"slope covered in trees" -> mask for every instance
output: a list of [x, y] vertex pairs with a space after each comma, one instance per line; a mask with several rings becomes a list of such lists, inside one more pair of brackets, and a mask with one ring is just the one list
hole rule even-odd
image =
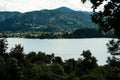
[[[2, 12], [2, 14], [0, 14], [1, 18], [2, 17], [0, 21], [1, 21], [0, 24], [0, 32], [8, 31], [11, 32], [16, 32], [33, 31], [48, 32], [52, 32], [71, 31], [75, 30], [79, 28], [86, 28], [95, 27], [95, 26], [94, 22], [93, 24], [90, 17], [91, 13], [89, 12], [75, 11], [65, 7], [62, 7], [57, 9], [51, 10], [47, 10], [35, 11], [23, 13], [11, 13], [13, 15], [8, 15], [9, 13], [10, 12]], [[6, 15], [8, 16], [4, 16], [5, 15]], [[14, 15], [15, 14], [17, 15]]]
[[5, 12], [0, 12], [0, 22], [1, 22], [7, 19], [11, 18], [16, 15], [21, 14], [19, 12], [15, 12], [3, 11]]

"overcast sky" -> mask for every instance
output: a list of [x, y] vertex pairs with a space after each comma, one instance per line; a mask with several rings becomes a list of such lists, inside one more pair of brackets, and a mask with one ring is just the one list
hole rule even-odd
[[91, 7], [90, 9], [91, 5], [89, 2], [85, 4], [82, 4], [80, 1], [82, 0], [0, 0], [0, 11], [16, 11], [25, 12], [37, 10], [46, 9], [53, 9], [64, 6], [67, 7], [68, 7], [75, 10], [90, 11], [92, 11]]

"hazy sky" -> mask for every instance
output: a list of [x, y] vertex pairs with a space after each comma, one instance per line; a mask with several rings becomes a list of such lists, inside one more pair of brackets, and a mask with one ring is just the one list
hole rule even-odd
[[89, 2], [85, 4], [82, 4], [80, 1], [82, 0], [0, 0], [0, 11], [15, 11], [26, 12], [35, 10], [48, 9], [53, 9], [64, 6], [71, 8], [75, 10], [90, 11], [92, 11], [91, 7], [90, 9], [91, 5]]

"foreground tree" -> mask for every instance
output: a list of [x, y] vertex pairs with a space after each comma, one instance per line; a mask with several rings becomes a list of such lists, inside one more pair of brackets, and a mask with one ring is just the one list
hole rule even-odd
[[10, 58], [7, 60], [6, 67], [6, 80], [21, 80], [23, 75], [21, 73], [23, 72], [20, 70], [20, 66], [18, 65], [18, 61], [14, 58]]
[[107, 45], [108, 49], [108, 51], [112, 56], [113, 57], [108, 57], [107, 64], [108, 62], [109, 70], [108, 69], [106, 77], [107, 79], [108, 80], [119, 80], [120, 78], [120, 57], [117, 55], [120, 55], [120, 40], [116, 41], [115, 40], [111, 40]]
[[110, 40], [108, 44], [107, 42], [108, 52], [112, 54], [110, 55], [118, 56], [116, 55], [120, 55], [120, 40], [115, 41], [117, 40], [111, 40], [111, 42]]
[[[98, 24], [99, 28], [99, 30], [106, 33], [112, 31], [110, 32], [114, 32], [115, 35], [119, 38], [120, 38], [120, 21], [119, 23], [120, 19], [120, 0], [81, 0], [84, 4], [86, 1], [90, 1], [93, 5], [92, 7], [94, 12], [92, 16], [92, 21], [97, 24]], [[108, 46], [108, 50], [113, 56], [112, 58], [108, 58], [108, 66], [111, 68], [107, 71], [107, 75], [106, 80], [120, 80], [120, 59], [119, 57], [115, 57], [117, 54], [117, 56], [120, 55], [120, 40], [116, 41], [112, 40], [106, 45]], [[99, 6], [103, 4], [103, 3], [107, 3], [104, 6], [103, 12], [102, 10], [101, 10], [97, 12], [96, 11], [96, 10]]]
[[8, 43], [7, 45], [7, 40], [5, 39], [0, 39], [0, 55], [4, 55], [6, 53], [7, 47]]
[[[96, 80], [93, 78], [89, 79], [85, 79], [87, 78], [86, 74], [87, 76], [91, 71], [92, 73], [92, 70], [98, 67], [96, 58], [93, 56], [92, 57], [92, 53], [88, 50], [87, 51], [83, 51], [83, 53], [81, 54], [83, 57], [83, 59], [79, 59], [77, 62], [75, 68], [76, 66], [75, 71], [75, 73], [78, 78], [79, 76], [81, 80], [93, 80], [91, 79]], [[95, 75], [94, 77], [96, 77]], [[83, 72], [83, 70], [84, 70], [84, 71]], [[91, 75], [91, 77], [92, 77], [92, 76]]]
[[3, 80], [4, 80], [6, 76], [5, 75], [5, 71], [6, 73], [5, 68], [5, 62], [4, 58], [0, 56], [0, 79]]
[[91, 55], [93, 54], [88, 50], [87, 51], [83, 51], [82, 56], [84, 57], [83, 61], [83, 65], [85, 65], [84, 68], [92, 70], [90, 69], [92, 69], [97, 66], [97, 61], [95, 57]]
[[10, 57], [11, 56], [18, 60], [19, 63], [23, 63], [24, 61], [24, 52], [23, 54], [24, 50], [23, 47], [19, 44], [20, 45], [16, 45], [14, 46], [16, 47], [11, 49], [9, 55], [10, 53]]
[[[93, 22], [94, 22], [99, 25], [100, 32], [101, 31], [102, 31], [106, 33], [110, 31], [113, 31], [116, 36], [120, 37], [120, 21], [119, 23], [120, 19], [120, 0], [81, 0], [84, 4], [86, 1], [90, 1], [93, 5], [92, 6], [94, 13], [92, 16], [92, 18]], [[96, 9], [101, 5], [103, 5], [103, 3], [107, 3], [104, 5], [104, 7], [103, 11], [101, 10], [97, 12]]]

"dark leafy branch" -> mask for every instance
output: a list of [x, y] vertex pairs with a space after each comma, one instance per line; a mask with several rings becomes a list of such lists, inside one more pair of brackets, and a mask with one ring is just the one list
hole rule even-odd
[[[94, 5], [92, 6], [94, 13], [92, 16], [92, 18], [93, 22], [94, 22], [99, 25], [100, 30], [106, 33], [110, 31], [114, 31], [115, 32], [113, 33], [119, 37], [120, 37], [120, 21], [119, 23], [120, 19], [120, 0], [89, 0], [90, 2]], [[105, 2], [107, 3], [104, 5], [104, 9], [97, 12], [96, 11], [97, 8], [104, 3]], [[80, 0], [84, 3], [87, 1], [89, 1], [87, 0]]]

